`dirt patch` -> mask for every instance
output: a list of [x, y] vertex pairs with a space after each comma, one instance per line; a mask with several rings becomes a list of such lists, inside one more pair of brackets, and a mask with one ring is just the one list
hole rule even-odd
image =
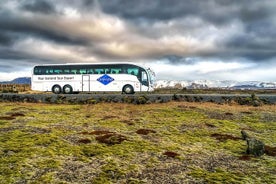
[[101, 168], [103, 164], [100, 159], [93, 159], [92, 161], [88, 162], [79, 161], [78, 159], [72, 158], [68, 158], [68, 160], [66, 160], [59, 171], [55, 174], [59, 180], [63, 181], [59, 183], [92, 183], [92, 182], [97, 175], [98, 170], [97, 169]]
[[2, 116], [1, 115], [0, 120], [10, 120], [17, 119], [15, 117], [9, 116]]
[[225, 115], [228, 116], [233, 116], [235, 114], [228, 112], [226, 112]]
[[195, 106], [181, 105], [176, 106], [181, 109], [196, 109], [196, 107]]
[[265, 146], [265, 153], [270, 156], [274, 156], [275, 158], [276, 154], [276, 147]]
[[[130, 173], [125, 177], [130, 178], [131, 178], [142, 181], [148, 181], [146, 182], [138, 182], [141, 183], [151, 183], [153, 184], [170, 183], [174, 184], [179, 183], [185, 183], [178, 178], [172, 176], [185, 173], [185, 177], [186, 181], [192, 181], [187, 179], [194, 179], [186, 175], [187, 166], [182, 164], [175, 164], [167, 166], [163, 164], [162, 166], [151, 168], [151, 167], [141, 171], [142, 172], [132, 172]], [[200, 183], [198, 182], [185, 182], [188, 183]], [[135, 183], [133, 182], [129, 180], [128, 183]]]
[[183, 132], [191, 131], [195, 131], [199, 129], [202, 129], [206, 127], [205, 124], [199, 124], [192, 122], [186, 122], [188, 123], [183, 123], [179, 128], [180, 132], [185, 133]]
[[179, 154], [175, 152], [169, 151], [167, 151], [162, 154], [168, 157], [174, 158], [178, 156], [179, 156]]
[[8, 116], [0, 116], [0, 120], [10, 120], [17, 119], [15, 118], [21, 116], [21, 117], [25, 116], [25, 114], [18, 112], [9, 112], [5, 114]]
[[86, 135], [97, 135], [110, 134], [115, 132], [111, 132], [106, 130], [95, 130], [97, 131], [87, 132], [81, 132], [81, 134]]
[[240, 113], [245, 114], [253, 114], [253, 112], [247, 111], [243, 111]]
[[24, 129], [24, 126], [23, 126], [19, 125], [21, 126], [17, 126], [2, 128], [0, 128], [0, 132], [7, 132], [11, 131]]
[[136, 131], [137, 134], [146, 135], [148, 135], [150, 133], [156, 133], [156, 131], [155, 130], [147, 129], [140, 129]]
[[260, 120], [263, 122], [267, 123], [270, 122], [275, 122], [276, 120], [276, 114], [274, 113], [262, 113], [261, 116]]
[[209, 118], [213, 119], [222, 120], [234, 120], [235, 118], [234, 114], [229, 112], [224, 113], [214, 112], [206, 112], [206, 114], [207, 114]]
[[8, 115], [10, 115], [12, 117], [20, 117], [18, 116], [24, 117], [26, 115], [24, 114], [19, 112], [15, 112], [13, 113], [8, 113]]
[[233, 136], [231, 135], [226, 134], [222, 134], [214, 133], [215, 134], [211, 134], [211, 138], [212, 137], [218, 140], [219, 141], [225, 141], [230, 139], [231, 140], [242, 140], [242, 138]]
[[107, 133], [109, 134], [100, 135], [102, 136], [97, 136], [96, 139], [98, 142], [108, 144], [106, 145], [111, 145], [120, 144], [125, 140], [126, 140], [128, 139], [124, 136], [119, 134], [113, 133]]
[[240, 160], [248, 161], [251, 160], [252, 156], [248, 155], [243, 155], [237, 158]]
[[27, 132], [39, 134], [51, 133], [51, 130], [49, 129], [36, 127], [26, 126], [26, 129], [23, 131]]
[[112, 119], [119, 118], [117, 116], [107, 115], [109, 116], [105, 116], [101, 119], [104, 120]]
[[84, 138], [79, 140], [78, 139], [78, 143], [86, 144], [91, 143], [91, 140], [86, 138]]
[[212, 124], [208, 123], [205, 123], [205, 126], [209, 128], [216, 128], [216, 126]]
[[134, 125], [134, 123], [135, 125], [134, 120], [122, 120], [121, 122], [126, 124], [129, 125]]
[[213, 112], [209, 112], [206, 114], [210, 117], [209, 118], [213, 119], [222, 120], [234, 120], [234, 118], [235, 118], [233, 113], [228, 112], [224, 113]]

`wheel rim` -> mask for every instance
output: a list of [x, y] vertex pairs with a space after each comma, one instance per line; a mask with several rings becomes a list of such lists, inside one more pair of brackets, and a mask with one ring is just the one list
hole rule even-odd
[[71, 93], [71, 91], [70, 87], [65, 87], [64, 92], [67, 93]]
[[124, 88], [124, 92], [127, 94], [129, 94], [133, 93], [133, 88], [131, 86], [127, 86]]
[[131, 88], [130, 87], [126, 87], [125, 92], [127, 93], [131, 93]]
[[61, 90], [60, 89], [57, 85], [55, 88], [54, 86], [54, 93], [58, 94], [58, 92], [59, 94]]

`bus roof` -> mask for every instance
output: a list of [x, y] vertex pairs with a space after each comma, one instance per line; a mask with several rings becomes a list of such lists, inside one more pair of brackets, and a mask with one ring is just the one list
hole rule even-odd
[[39, 64], [34, 66], [34, 67], [39, 66], [67, 66], [82, 65], [133, 65], [138, 66], [143, 68], [147, 68], [145, 66], [131, 62], [102, 62], [100, 63], [68, 63], [52, 64]]

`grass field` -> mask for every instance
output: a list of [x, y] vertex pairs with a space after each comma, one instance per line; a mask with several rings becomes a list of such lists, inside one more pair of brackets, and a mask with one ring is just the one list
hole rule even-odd
[[16, 93], [29, 91], [31, 90], [31, 86], [27, 84], [0, 84], [0, 92], [3, 93], [11, 93], [9, 92], [15, 93], [16, 91]]
[[263, 142], [272, 149], [276, 147], [276, 105], [265, 105], [257, 107], [236, 105], [220, 105], [212, 103], [203, 103], [171, 102], [170, 103], [139, 105], [116, 103], [102, 103], [86, 105], [65, 105], [18, 103], [0, 103], [0, 183], [123, 183], [257, 183], [276, 183], [276, 156], [265, 154], [259, 158], [245, 154], [246, 148], [246, 141], [241, 139], [241, 130], [245, 130], [250, 135]]

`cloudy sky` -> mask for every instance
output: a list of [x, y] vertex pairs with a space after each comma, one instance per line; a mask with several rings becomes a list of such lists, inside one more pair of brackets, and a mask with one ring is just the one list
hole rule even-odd
[[19, 76], [31, 76], [31, 69], [34, 64], [51, 63], [124, 61], [131, 61], [152, 67], [155, 71], [158, 79], [185, 80], [197, 80], [201, 79], [214, 80], [233, 80], [242, 81], [249, 80], [276, 81], [276, 0], [130, 0], [0, 0], [0, 81], [12, 79]]

